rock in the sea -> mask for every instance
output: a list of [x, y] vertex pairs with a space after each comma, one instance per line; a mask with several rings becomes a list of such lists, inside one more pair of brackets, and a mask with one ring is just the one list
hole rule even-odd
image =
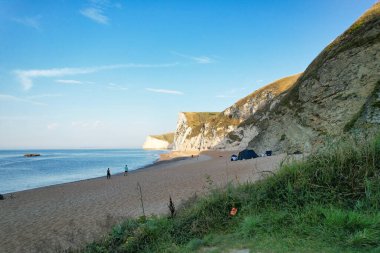
[[4, 200], [5, 199], [3, 195], [1, 193], [0, 195], [0, 200]]
[[36, 154], [31, 153], [23, 155], [26, 157], [35, 157], [40, 156], [40, 154]]

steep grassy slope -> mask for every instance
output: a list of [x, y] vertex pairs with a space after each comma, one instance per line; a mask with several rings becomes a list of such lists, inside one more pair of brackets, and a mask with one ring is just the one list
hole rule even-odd
[[[194, 149], [211, 149], [219, 147], [225, 148], [227, 139], [231, 143], [239, 141], [243, 138], [242, 134], [233, 132], [239, 124], [254, 114], [258, 110], [264, 107], [268, 107], [272, 104], [277, 103], [282, 97], [292, 86], [301, 74], [298, 74], [280, 79], [263, 87], [240, 100], [220, 113], [212, 112], [214, 113], [202, 112], [197, 113], [193, 112], [187, 112], [180, 114], [179, 120], [175, 136], [175, 149], [179, 150]], [[238, 139], [234, 139], [234, 136], [238, 136]]]
[[269, 149], [275, 152], [293, 152], [297, 151], [310, 152], [322, 146], [329, 141], [338, 139], [345, 133], [365, 130], [376, 131], [380, 125], [380, 3], [377, 3], [371, 8], [340, 36], [327, 46], [308, 67], [305, 72], [278, 80], [254, 92], [220, 113], [180, 113], [174, 139], [174, 150], [221, 149], [234, 150], [244, 148], [248, 146], [261, 153]]
[[188, 137], [192, 137], [197, 135], [200, 134], [201, 130], [204, 129], [206, 124], [210, 124], [213, 120], [219, 113], [217, 112], [184, 112], [183, 114], [185, 115], [187, 124], [192, 130], [190, 136]]
[[251, 116], [251, 115], [255, 110], [259, 109], [261, 103], [265, 103], [267, 99], [268, 101], [284, 93], [293, 87], [293, 86], [302, 73], [297, 74], [279, 79], [265, 86], [245, 97], [239, 100], [233, 105], [224, 110], [223, 114], [227, 116], [231, 115], [232, 117], [239, 118], [241, 121], [246, 119]]
[[243, 124], [248, 125], [257, 125], [259, 134], [253, 138], [249, 145], [260, 152], [266, 149], [291, 152], [298, 150], [309, 152], [327, 142], [338, 138], [351, 129], [360, 117], [367, 127], [379, 128], [380, 119], [379, 112], [374, 108], [380, 100], [380, 94], [378, 90], [380, 79], [380, 3], [377, 3], [359, 19], [345, 32], [324, 49], [299, 78], [291, 90], [277, 106], [269, 113], [265, 108], [254, 115]]
[[[195, 200], [189, 200], [178, 212], [175, 218], [153, 217], [128, 220], [114, 228], [110, 235], [100, 242], [89, 245], [83, 252], [225, 252], [229, 249], [244, 248], [249, 249], [253, 252], [378, 252], [380, 248], [380, 140], [378, 136], [374, 141], [365, 142], [350, 140], [336, 144], [319, 153], [299, 162], [283, 165], [278, 173], [255, 184], [247, 184], [235, 186], [230, 185], [223, 189], [213, 190], [208, 196]], [[239, 210], [235, 217], [229, 217], [229, 211], [233, 205]]]
[[172, 133], [168, 133], [160, 135], [151, 135], [151, 137], [152, 137], [159, 140], [165, 141], [169, 143], [173, 143], [174, 139], [174, 132], [170, 132]]

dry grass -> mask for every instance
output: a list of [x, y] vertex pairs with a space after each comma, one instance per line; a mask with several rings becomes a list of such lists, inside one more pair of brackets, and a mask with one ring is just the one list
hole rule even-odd
[[160, 135], [151, 135], [151, 137], [159, 140], [167, 141], [169, 143], [173, 143], [174, 139], [174, 133], [172, 132], [170, 133], [168, 133]]
[[302, 74], [303, 73], [299, 73], [294, 75], [282, 78], [271, 83], [265, 86], [245, 97], [237, 101], [235, 105], [239, 108], [243, 106], [250, 100], [255, 99], [253, 100], [262, 99], [264, 95], [270, 91], [273, 95], [277, 96], [291, 88]]

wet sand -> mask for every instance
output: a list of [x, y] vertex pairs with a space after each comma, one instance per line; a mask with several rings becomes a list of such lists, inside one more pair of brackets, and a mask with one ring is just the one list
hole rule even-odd
[[5, 200], [0, 201], [0, 252], [54, 252], [70, 248], [78, 248], [105, 235], [114, 224], [128, 217], [136, 217], [142, 215], [142, 210], [136, 185], [138, 181], [142, 188], [145, 211], [147, 215], [168, 213], [167, 203], [170, 195], [176, 205], [195, 194], [203, 194], [207, 192], [207, 184], [206, 179], [209, 175], [215, 186], [224, 186], [228, 181], [239, 182], [254, 181], [260, 179], [270, 171], [275, 171], [280, 163], [284, 159], [284, 155], [265, 157], [242, 161], [230, 162], [229, 158], [232, 152], [219, 152], [213, 151], [203, 153], [198, 157], [184, 159], [179, 158], [169, 161], [163, 161], [139, 170], [130, 172], [127, 176], [113, 175], [109, 181], [104, 177], [63, 184], [14, 193], [12, 199], [8, 193]]

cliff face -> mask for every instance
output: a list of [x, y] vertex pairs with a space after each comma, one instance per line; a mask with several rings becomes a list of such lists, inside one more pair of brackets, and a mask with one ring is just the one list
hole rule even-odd
[[249, 146], [260, 152], [266, 149], [277, 151], [293, 152], [297, 150], [305, 152], [309, 152], [329, 141], [336, 139], [346, 133], [362, 132], [371, 128], [375, 129], [379, 127], [380, 119], [380, 15], [380, 3], [377, 3], [346, 31], [321, 52], [319, 56], [312, 62], [287, 95], [269, 114], [264, 110], [257, 113], [250, 121], [257, 127], [259, 133], [250, 141]]
[[380, 3], [376, 3], [346, 31], [325, 48], [303, 73], [281, 79], [254, 92], [220, 113], [180, 113], [174, 138], [174, 150], [197, 150], [214, 149], [235, 150], [249, 147], [260, 153], [268, 150], [291, 153], [296, 151], [309, 152], [322, 146], [327, 142], [333, 141], [347, 134], [364, 134], [379, 129], [380, 123]]
[[165, 149], [172, 149], [173, 145], [174, 135], [174, 133], [168, 133], [166, 134], [161, 135], [157, 135], [147, 136], [147, 137], [143, 145], [143, 148], [146, 149], [156, 149], [160, 150]]
[[251, 139], [258, 133], [256, 127], [251, 125], [239, 125], [253, 115], [259, 110], [263, 108], [272, 108], [275, 104], [279, 102], [289, 89], [295, 82], [299, 76], [299, 74], [288, 77], [278, 80], [256, 91], [242, 99], [227, 109], [220, 113], [191, 112], [184, 112], [179, 114], [178, 122], [174, 140], [174, 150], [195, 150], [218, 149], [232, 150], [246, 147]]

